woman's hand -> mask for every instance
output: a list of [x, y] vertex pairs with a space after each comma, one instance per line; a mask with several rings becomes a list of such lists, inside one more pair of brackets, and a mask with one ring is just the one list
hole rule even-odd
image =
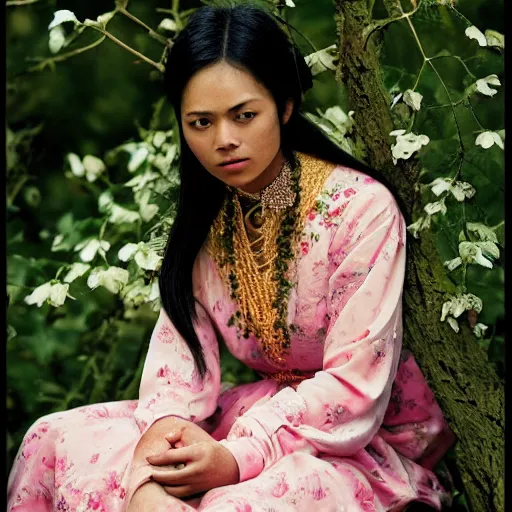
[[165, 417], [154, 423], [143, 435], [136, 446], [132, 462], [132, 465], [147, 465], [146, 457], [167, 451], [170, 447], [170, 443], [165, 438], [168, 433], [178, 431], [189, 425], [196, 426], [192, 423], [177, 417]]
[[131, 484], [138, 487], [131, 498], [129, 512], [148, 510], [155, 511], [160, 510], [160, 501], [163, 507], [166, 502], [165, 498], [162, 502], [162, 496], [170, 499], [163, 486], [150, 480], [153, 468], [146, 458], [150, 456], [164, 454], [171, 448], [183, 446], [185, 441], [191, 444], [197, 442], [213, 440], [203, 429], [191, 422], [177, 417], [167, 417], [159, 420], [153, 424], [141, 438], [135, 449], [131, 464]]
[[196, 424], [190, 422], [179, 424], [176, 428], [170, 429], [164, 437], [166, 441], [170, 444], [172, 448], [180, 448], [203, 442], [213, 442], [215, 441], [209, 434]]
[[[193, 431], [194, 429], [187, 426], [181, 432], [177, 432], [171, 436], [166, 436], [166, 440], [172, 445], [184, 447], [171, 448], [167, 452], [147, 458], [148, 462], [154, 466], [151, 479], [161, 484], [167, 493], [178, 498], [183, 498], [207, 491], [214, 488], [237, 483], [239, 482], [239, 474], [238, 465], [231, 452], [201, 429], [203, 434]], [[176, 469], [182, 464], [186, 465], [181, 469]]]

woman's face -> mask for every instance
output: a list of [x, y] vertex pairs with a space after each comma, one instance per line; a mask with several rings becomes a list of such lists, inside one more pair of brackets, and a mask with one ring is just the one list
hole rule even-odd
[[[280, 126], [276, 104], [270, 92], [249, 73], [234, 67], [224, 61], [202, 69], [193, 76], [184, 89], [181, 106], [181, 120], [185, 139], [191, 151], [208, 172], [228, 185], [254, 192], [266, 185], [276, 176], [284, 159], [280, 150]], [[283, 121], [287, 122], [291, 114], [291, 102], [288, 103]]]

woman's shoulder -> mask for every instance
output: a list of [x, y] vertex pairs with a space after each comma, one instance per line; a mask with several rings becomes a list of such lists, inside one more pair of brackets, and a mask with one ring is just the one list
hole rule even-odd
[[360, 170], [340, 164], [329, 162], [315, 156], [308, 156], [309, 162], [315, 166], [328, 166], [328, 171], [325, 172], [323, 182], [317, 197], [317, 202], [323, 202], [329, 208], [334, 207], [338, 204], [346, 204], [347, 201], [354, 202], [354, 200], [372, 201], [376, 198], [381, 202], [390, 205], [395, 205], [395, 199], [393, 195], [385, 185], [373, 177]]

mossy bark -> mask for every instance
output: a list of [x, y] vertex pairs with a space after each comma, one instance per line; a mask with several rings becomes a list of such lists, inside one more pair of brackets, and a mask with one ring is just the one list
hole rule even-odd
[[[440, 321], [440, 311], [447, 294], [454, 292], [454, 286], [448, 278], [436, 250], [435, 234], [428, 230], [422, 232], [419, 240], [408, 237], [408, 259], [404, 299], [404, 343], [413, 353], [433, 390], [448, 421], [457, 438], [455, 449], [458, 468], [472, 512], [504, 511], [503, 469], [504, 465], [504, 402], [503, 383], [487, 360], [487, 356], [468, 327], [463, 326], [460, 333], [456, 333], [448, 326]], [[371, 22], [367, 0], [335, 0], [340, 57], [336, 78], [348, 88], [350, 108], [355, 111], [356, 136], [361, 137], [367, 149], [367, 160], [370, 165], [380, 170], [396, 189], [406, 207], [406, 216], [410, 217], [414, 207], [415, 186], [419, 177], [419, 166], [413, 161], [396, 166], [392, 163], [389, 132], [394, 129], [389, 108], [390, 99], [382, 84], [379, 57], [379, 34], [373, 34], [365, 46], [365, 33]]]

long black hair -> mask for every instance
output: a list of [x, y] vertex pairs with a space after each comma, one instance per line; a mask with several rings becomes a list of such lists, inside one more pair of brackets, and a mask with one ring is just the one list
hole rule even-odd
[[312, 86], [312, 75], [302, 55], [273, 16], [261, 8], [245, 3], [226, 7], [203, 6], [193, 14], [184, 30], [180, 33], [168, 55], [164, 77], [164, 87], [178, 119], [181, 146], [180, 159], [180, 174], [181, 184], [176, 217], [171, 230], [160, 272], [159, 283], [162, 305], [174, 325], [189, 346], [201, 378], [206, 374], [206, 365], [202, 347], [193, 326], [196, 315], [196, 302], [193, 292], [192, 272], [194, 263], [225, 197], [225, 185], [206, 171], [192, 153], [184, 138], [181, 123], [181, 102], [184, 89], [191, 77], [201, 69], [222, 61], [249, 72], [270, 91], [276, 104], [280, 120], [283, 116], [287, 100], [293, 100], [293, 112], [287, 124], [281, 127], [281, 143], [285, 155], [298, 151], [335, 163], [360, 170], [373, 177], [392, 189], [382, 176], [341, 149], [299, 111], [304, 93]]

